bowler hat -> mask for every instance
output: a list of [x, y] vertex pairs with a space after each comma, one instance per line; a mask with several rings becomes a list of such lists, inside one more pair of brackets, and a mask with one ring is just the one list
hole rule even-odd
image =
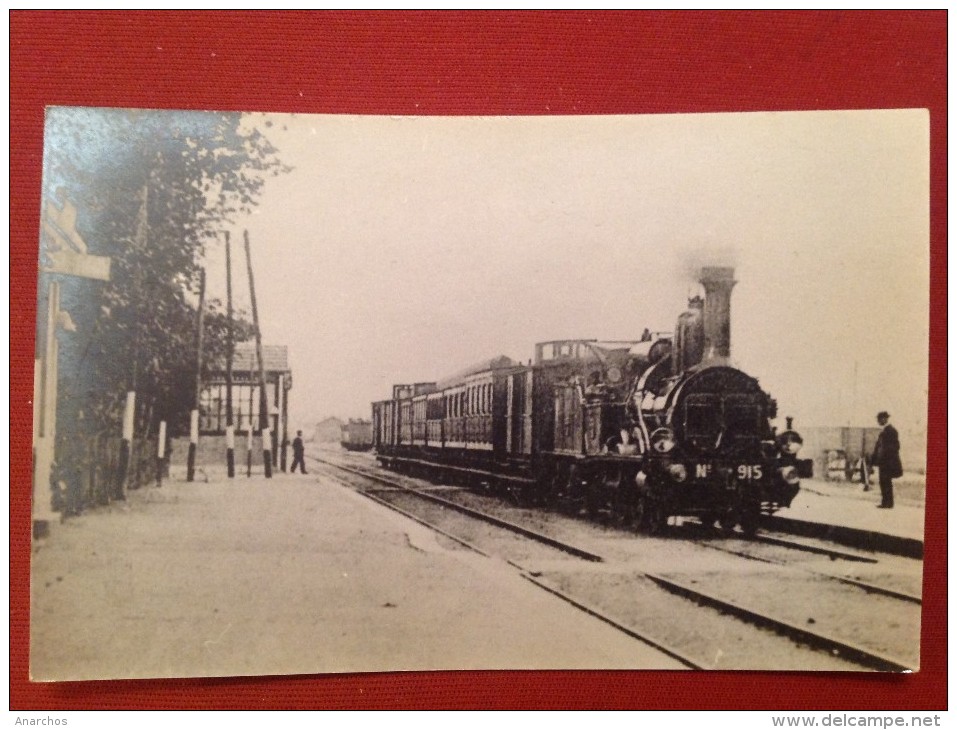
[[885, 411], [882, 411], [877, 414], [877, 418], [879, 419], [884, 418], [889, 418], [889, 413]]

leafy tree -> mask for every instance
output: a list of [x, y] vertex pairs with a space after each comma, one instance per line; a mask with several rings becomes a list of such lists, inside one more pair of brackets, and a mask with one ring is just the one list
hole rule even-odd
[[[237, 113], [179, 112], [56, 107], [48, 109], [45, 129], [44, 200], [70, 201], [78, 210], [77, 229], [86, 240], [90, 253], [111, 258], [111, 278], [108, 283], [61, 276], [61, 308], [68, 310], [78, 331], [61, 339], [58, 431], [67, 428], [118, 433], [126, 391], [137, 391], [136, 433], [148, 433], [162, 418], [170, 422], [172, 431], [182, 431], [195, 398], [195, 327], [200, 275], [205, 249], [232, 222], [255, 207], [268, 177], [289, 171], [260, 127], [270, 122]], [[203, 347], [209, 358], [224, 358], [226, 322], [220, 303], [207, 301]], [[240, 311], [235, 336], [237, 343], [250, 336], [253, 330]], [[44, 297], [50, 274], [41, 277], [40, 296]], [[47, 306], [40, 304], [40, 330]]]

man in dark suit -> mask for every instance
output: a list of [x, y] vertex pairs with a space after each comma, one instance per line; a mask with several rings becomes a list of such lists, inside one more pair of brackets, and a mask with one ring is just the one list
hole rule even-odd
[[882, 429], [878, 437], [872, 456], [872, 463], [879, 468], [879, 481], [882, 497], [882, 501], [878, 508], [892, 509], [894, 505], [893, 486], [892, 479], [901, 477], [903, 473], [900, 457], [900, 446], [898, 432], [889, 422], [889, 414], [884, 411], [877, 414], [877, 420]]
[[304, 446], [302, 438], [302, 430], [296, 432], [298, 433], [292, 443], [294, 459], [293, 460], [290, 473], [295, 473], [297, 465], [299, 466], [302, 474], [307, 474], [304, 462]]

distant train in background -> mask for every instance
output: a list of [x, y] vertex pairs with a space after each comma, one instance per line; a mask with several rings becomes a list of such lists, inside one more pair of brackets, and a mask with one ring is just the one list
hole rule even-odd
[[355, 419], [349, 419], [349, 421], [341, 426], [341, 436], [340, 443], [343, 448], [352, 451], [367, 451], [371, 449], [373, 444], [372, 428], [372, 424], [369, 420]]
[[475, 486], [485, 486], [513, 494], [527, 503], [552, 504], [574, 511], [613, 513], [649, 532], [657, 532], [674, 515], [698, 517], [702, 522], [753, 533], [761, 516], [790, 505], [811, 462], [797, 459], [803, 440], [788, 421], [787, 430], [777, 435], [771, 425], [778, 406], [753, 377], [730, 365], [730, 296], [735, 283], [733, 268], [710, 266], [699, 273], [705, 296], [691, 298], [688, 310], [679, 316], [673, 335], [647, 331], [635, 341], [560, 340], [536, 344], [534, 363], [524, 365], [504, 356], [485, 361], [442, 381], [393, 386], [392, 398], [372, 404], [372, 438], [378, 461], [392, 469]]

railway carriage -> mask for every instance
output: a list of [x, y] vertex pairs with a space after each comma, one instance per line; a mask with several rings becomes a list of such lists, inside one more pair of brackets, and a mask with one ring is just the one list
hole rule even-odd
[[372, 449], [372, 425], [370, 421], [350, 418], [349, 421], [341, 426], [341, 435], [340, 442], [343, 448], [350, 451], [366, 451]]
[[443, 381], [394, 386], [391, 399], [373, 403], [373, 444], [380, 463], [391, 468], [430, 475], [445, 480], [500, 489], [529, 502], [555, 504], [574, 512], [612, 513], [654, 533], [673, 515], [696, 516], [704, 522], [754, 531], [760, 516], [790, 505], [809, 463], [797, 459], [802, 439], [792, 428], [777, 436], [771, 426], [777, 405], [753, 377], [730, 365], [730, 294], [734, 284], [733, 269], [713, 267], [700, 272], [706, 296], [692, 299], [672, 334], [644, 332], [636, 341], [560, 340], [536, 344], [534, 361], [524, 365], [503, 356], [482, 362]]

